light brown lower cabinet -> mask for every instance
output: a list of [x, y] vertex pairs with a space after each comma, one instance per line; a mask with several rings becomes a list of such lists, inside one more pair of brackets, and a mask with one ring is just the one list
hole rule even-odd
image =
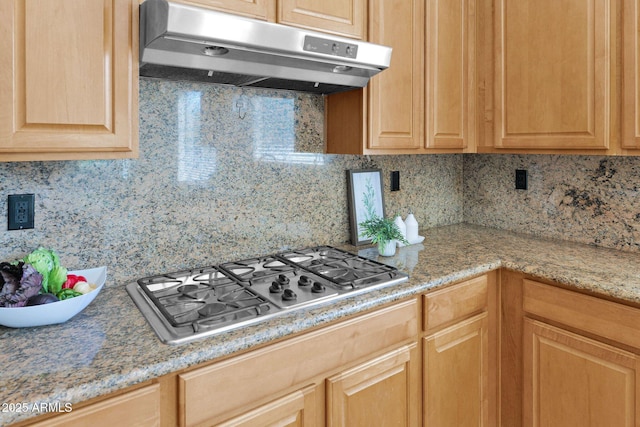
[[265, 426], [296, 427], [311, 426], [316, 425], [316, 415], [317, 407], [315, 399], [316, 385], [311, 385], [300, 390], [295, 391], [284, 396], [274, 401], [261, 406], [241, 415], [219, 424], [220, 427], [260, 427]]
[[342, 372], [327, 379], [327, 427], [369, 426], [418, 426], [419, 386], [416, 373], [417, 345], [413, 343], [399, 348]]
[[375, 414], [406, 422], [392, 425], [418, 426], [419, 415], [419, 364], [417, 364], [418, 304], [416, 298], [384, 308], [216, 363], [178, 374], [178, 424], [185, 427], [209, 425], [268, 425], [273, 419], [276, 425], [335, 426], [368, 425], [351, 423]]
[[524, 328], [524, 426], [588, 426], [627, 427], [636, 426], [637, 399], [640, 361], [639, 357], [632, 353], [541, 322], [525, 319]]
[[118, 395], [53, 418], [49, 418], [29, 425], [36, 427], [110, 427], [126, 425], [140, 427], [155, 427], [160, 426], [160, 384], [153, 384], [135, 390]]
[[487, 427], [495, 425], [497, 396], [496, 385], [497, 361], [495, 341], [495, 333], [489, 332], [494, 328], [495, 287], [493, 282], [495, 275], [478, 277], [424, 296], [424, 326], [427, 334], [423, 340], [423, 426], [483, 426]]
[[[503, 311], [502, 328], [503, 337], [510, 337], [510, 345], [502, 348], [502, 388], [512, 395], [502, 394], [502, 425], [582, 427], [600, 426], [615, 427], [640, 426], [640, 309], [627, 305], [528, 279], [519, 273], [503, 274], [502, 291], [512, 303], [521, 301], [520, 311]], [[520, 357], [520, 362], [508, 361]], [[513, 397], [513, 390], [520, 391]]]
[[488, 318], [486, 312], [439, 332], [424, 339], [424, 414], [426, 426], [488, 426], [489, 384]]

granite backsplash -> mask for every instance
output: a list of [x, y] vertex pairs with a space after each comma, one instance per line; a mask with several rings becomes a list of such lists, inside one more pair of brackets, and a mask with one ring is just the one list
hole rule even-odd
[[[577, 156], [557, 155], [470, 155], [464, 157], [464, 222], [527, 233], [549, 238], [568, 240], [627, 251], [640, 252], [640, 157]], [[516, 190], [514, 183], [516, 169], [526, 169], [528, 173], [528, 190]]]
[[[76, 269], [107, 264], [112, 286], [152, 274], [274, 252], [291, 247], [349, 242], [349, 227], [346, 187], [346, 169], [382, 168], [387, 215], [413, 211], [422, 228], [465, 222], [636, 252], [640, 251], [640, 157], [619, 157], [540, 155], [480, 155], [360, 156], [323, 154], [323, 99], [318, 96], [286, 91], [248, 89], [140, 78], [140, 158], [120, 160], [0, 163], [0, 210], [6, 218], [7, 194], [36, 193], [35, 229], [3, 232], [0, 238], [0, 259], [14, 259], [41, 245], [57, 249], [65, 265]], [[529, 190], [514, 190], [514, 169], [528, 169]], [[390, 171], [400, 170], [401, 191], [389, 192]]]
[[[64, 265], [74, 269], [103, 265], [108, 266], [111, 283], [120, 285], [142, 276], [274, 252], [290, 247], [301, 247], [316, 244], [337, 244], [350, 240], [345, 170], [377, 167], [383, 170], [386, 214], [401, 213], [404, 217], [411, 208], [422, 227], [462, 223], [463, 199], [463, 155], [413, 156], [348, 156], [323, 154], [323, 97], [286, 91], [244, 89], [212, 85], [140, 78], [140, 158], [127, 160], [74, 161], [0, 163], [0, 210], [6, 219], [7, 195], [29, 193], [36, 194], [35, 228], [30, 230], [5, 231], [0, 238], [0, 259], [9, 260], [21, 256], [40, 245], [57, 249]], [[389, 192], [389, 182], [391, 170], [400, 170], [401, 191]]]

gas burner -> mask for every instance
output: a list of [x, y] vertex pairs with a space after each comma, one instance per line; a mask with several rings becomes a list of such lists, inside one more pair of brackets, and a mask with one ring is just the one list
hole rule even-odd
[[[263, 305], [268, 306], [268, 301], [215, 266], [183, 271], [140, 279], [138, 284], [147, 297], [152, 301], [167, 321], [173, 326], [183, 326], [205, 319], [228, 317], [236, 311]], [[255, 316], [261, 313], [257, 312]]]
[[275, 257], [267, 257], [263, 258], [256, 258], [233, 262], [225, 263], [221, 264], [219, 267], [238, 280], [243, 281], [249, 281], [257, 278], [261, 278], [282, 273], [286, 273], [293, 270], [292, 266]]
[[279, 254], [278, 257], [292, 264], [315, 274], [331, 282], [340, 289], [350, 288], [355, 289], [380, 284], [393, 279], [400, 274], [396, 268], [347, 252], [328, 246], [320, 246]]

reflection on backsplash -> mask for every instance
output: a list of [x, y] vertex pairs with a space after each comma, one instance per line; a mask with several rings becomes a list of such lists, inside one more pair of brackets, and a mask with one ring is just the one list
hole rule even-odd
[[301, 164], [320, 165], [324, 163], [323, 155], [314, 153], [296, 152], [296, 127], [295, 106], [293, 97], [284, 97], [262, 96], [258, 93], [252, 100], [250, 108], [244, 120], [253, 120], [254, 138], [254, 156], [256, 160], [267, 162], [275, 162], [291, 164]]
[[216, 148], [202, 144], [202, 139], [200, 134], [201, 124], [201, 107], [202, 91], [185, 91], [178, 97], [177, 116], [178, 140], [178, 164], [177, 179], [182, 182], [189, 181], [205, 181], [212, 177], [215, 173], [216, 167]]
[[[110, 286], [153, 274], [276, 252], [285, 249], [322, 244], [342, 244], [350, 240], [346, 188], [346, 170], [378, 167], [383, 170], [387, 214], [407, 213], [410, 208], [424, 227], [458, 223], [462, 221], [462, 155], [415, 156], [344, 156], [323, 154], [324, 101], [321, 96], [284, 91], [247, 89], [197, 83], [177, 82], [140, 78], [140, 158], [127, 160], [0, 163], [0, 212], [6, 212], [6, 194], [36, 193], [35, 229], [2, 233], [0, 239], [0, 259], [15, 259], [41, 245], [55, 248], [66, 266], [73, 269], [107, 264]], [[401, 170], [403, 187], [399, 192], [388, 192], [390, 170]]]

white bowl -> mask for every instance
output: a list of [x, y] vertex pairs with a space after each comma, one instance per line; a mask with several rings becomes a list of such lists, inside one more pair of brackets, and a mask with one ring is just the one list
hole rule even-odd
[[95, 283], [97, 288], [86, 294], [64, 300], [51, 303], [33, 306], [8, 308], [6, 307], [0, 307], [0, 325], [16, 328], [41, 326], [62, 323], [67, 321], [87, 307], [96, 297], [106, 282], [106, 267], [100, 267], [91, 269], [71, 271], [67, 274], [83, 275], [89, 283]]

